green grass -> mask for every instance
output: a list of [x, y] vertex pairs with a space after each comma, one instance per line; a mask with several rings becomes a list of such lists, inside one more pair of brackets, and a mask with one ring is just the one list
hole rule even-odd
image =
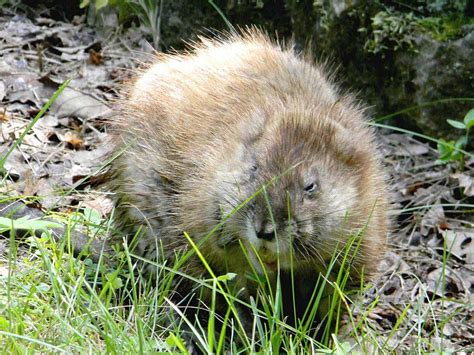
[[[356, 251], [360, 235], [354, 236], [344, 249], [336, 253], [325, 274], [320, 274], [312, 296], [313, 301], [301, 321], [293, 326], [286, 324], [282, 310], [282, 287], [278, 279], [273, 289], [266, 273], [263, 277], [254, 270], [251, 277], [259, 283], [256, 297], [249, 303], [237, 297], [238, 290], [233, 290], [232, 283], [235, 274], [216, 275], [191, 238], [185, 233], [192, 248], [189, 252], [177, 258], [173, 266], [164, 261], [158, 262], [146, 261], [131, 253], [127, 244], [117, 254], [114, 263], [104, 263], [105, 257], [94, 263], [89, 259], [78, 260], [64, 250], [71, 250], [72, 235], [65, 234], [61, 243], [54, 242], [48, 228], [57, 226], [56, 222], [48, 222], [24, 218], [13, 220], [4, 217], [3, 231], [12, 230], [7, 263], [8, 276], [1, 279], [0, 292], [1, 329], [8, 351], [15, 352], [61, 350], [72, 352], [96, 349], [106, 352], [129, 352], [136, 348], [140, 352], [183, 350], [190, 345], [190, 332], [195, 345], [203, 351], [220, 353], [227, 351], [247, 352], [288, 350], [294, 352], [305, 352], [315, 349], [327, 351], [340, 345], [333, 333], [338, 331], [340, 313], [351, 302], [343, 289], [348, 279], [351, 258], [350, 251]], [[191, 280], [199, 289], [212, 291], [212, 302], [209, 306], [207, 323], [191, 318], [171, 300], [175, 285], [173, 281], [179, 277]], [[94, 234], [109, 234], [110, 221], [101, 221], [93, 210], [86, 209], [82, 215], [79, 211], [61, 222], [69, 224], [68, 231], [83, 224]], [[336, 290], [328, 302], [328, 318], [320, 340], [316, 342], [315, 317], [329, 287]], [[196, 253], [208, 272], [210, 277], [202, 279], [193, 278], [180, 270], [192, 253]], [[18, 258], [19, 245], [14, 233], [17, 228], [44, 231], [40, 239], [33, 234], [21, 242], [21, 248], [28, 258]], [[156, 270], [154, 280], [136, 269], [141, 267], [137, 260], [154, 265]], [[246, 307], [253, 316], [252, 332], [243, 326], [240, 310]], [[219, 314], [216, 304], [218, 295], [228, 310]], [[222, 325], [217, 326], [216, 316], [223, 317]], [[237, 213], [239, 206], [231, 213]]]
[[[276, 289], [268, 294], [268, 282], [263, 279], [259, 293], [251, 305], [239, 300], [228, 286], [232, 281], [232, 275], [215, 275], [201, 254], [202, 261], [210, 271], [210, 277], [202, 280], [193, 279], [198, 286], [211, 289], [213, 295], [209, 313], [209, 322], [196, 322], [176, 307], [170, 299], [173, 291], [173, 281], [177, 276], [186, 277], [176, 267], [156, 262], [157, 277], [153, 281], [137, 271], [136, 259], [126, 247], [119, 253], [115, 267], [104, 264], [103, 259], [94, 264], [90, 259], [78, 260], [65, 251], [64, 245], [54, 242], [46, 229], [41, 237], [31, 236], [19, 242], [14, 235], [10, 238], [7, 259], [1, 260], [0, 268], [7, 266], [8, 274], [0, 277], [0, 340], [7, 352], [15, 353], [36, 352], [82, 352], [95, 351], [116, 353], [166, 351], [184, 351], [189, 342], [183, 331], [192, 332], [195, 342], [202, 350], [221, 353], [225, 350], [242, 352], [255, 351], [275, 351], [282, 348], [296, 352], [306, 352], [316, 348], [324, 352], [341, 345], [333, 335], [329, 326], [325, 332], [323, 343], [318, 343], [311, 328], [317, 305], [322, 296], [323, 288], [316, 286], [314, 296], [316, 302], [308, 311], [306, 321], [293, 328], [285, 323], [281, 311], [281, 287], [277, 285]], [[330, 274], [320, 276], [320, 283], [337, 287], [328, 312], [335, 316], [350, 302], [343, 290], [347, 275], [342, 267], [335, 282], [328, 281]], [[255, 316], [252, 335], [245, 333], [239, 319], [238, 307], [249, 307]], [[223, 296], [229, 307], [221, 330], [214, 321], [217, 294]], [[342, 266], [348, 261], [348, 253], [340, 253]], [[43, 224], [35, 225], [35, 221], [30, 221], [30, 228], [44, 228]], [[175, 266], [183, 263], [178, 259]]]
[[[151, 262], [156, 268], [156, 279], [151, 279], [139, 271], [140, 265], [147, 262], [132, 254], [126, 243], [123, 250], [118, 252], [113, 263], [104, 257], [95, 263], [90, 259], [77, 260], [67, 251], [70, 236], [66, 235], [62, 243], [55, 242], [48, 232], [49, 226], [39, 220], [21, 221], [22, 228], [45, 230], [41, 237], [30, 236], [18, 241], [13, 232], [8, 242], [10, 251], [0, 260], [0, 330], [0, 343], [5, 353], [48, 353], [55, 352], [78, 353], [90, 352], [117, 353], [186, 352], [191, 334], [196, 346], [205, 352], [222, 353], [226, 351], [241, 353], [286, 351], [293, 353], [333, 353], [342, 354], [356, 350], [362, 353], [397, 351], [404, 339], [416, 337], [411, 350], [422, 353], [438, 350], [424, 329], [427, 318], [435, 322], [430, 336], [439, 335], [443, 325], [454, 315], [450, 314], [435, 315], [433, 304], [444, 300], [431, 298], [424, 290], [412, 304], [404, 305], [391, 331], [383, 334], [370, 316], [372, 310], [378, 306], [378, 299], [374, 298], [369, 304], [362, 304], [359, 295], [368, 289], [362, 285], [356, 295], [345, 290], [348, 274], [345, 270], [350, 263], [349, 247], [336, 254], [325, 275], [321, 274], [312, 296], [313, 300], [302, 321], [293, 327], [287, 324], [282, 313], [282, 290], [279, 281], [273, 289], [265, 278], [261, 279], [258, 295], [249, 304], [237, 298], [231, 286], [233, 274], [216, 275], [194, 243], [193, 248], [209, 272], [209, 277], [196, 279], [184, 274], [180, 268], [190, 255], [181, 255], [172, 266], [164, 261]], [[209, 318], [197, 321], [177, 306], [172, 298], [174, 283], [180, 277], [188, 278], [198, 286], [212, 292], [212, 303], [207, 305]], [[335, 288], [327, 313], [330, 320], [316, 341], [313, 319], [324, 295], [324, 288]], [[239, 307], [247, 307], [253, 315], [252, 333], [245, 332], [239, 318]], [[349, 334], [341, 335], [339, 319], [342, 312], [346, 312], [352, 330]], [[450, 255], [446, 245], [442, 257], [443, 271], [437, 283], [442, 289], [445, 280], [445, 273]], [[62, 222], [77, 225], [79, 219], [85, 224], [90, 223], [91, 210], [81, 217], [73, 216]], [[217, 314], [216, 305], [218, 295], [223, 297], [228, 307], [224, 314]], [[103, 226], [99, 233], [106, 234], [110, 221], [95, 221], [93, 227]], [[216, 314], [224, 319], [222, 328], [213, 320]], [[351, 240], [353, 247], [360, 239], [355, 235]], [[18, 222], [10, 220], [11, 224], [5, 223], [4, 230]], [[342, 264], [337, 273], [332, 269], [338, 263]], [[463, 311], [468, 305], [459, 304], [458, 310]]]
[[[361, 234], [352, 236], [347, 248], [336, 253], [326, 272], [319, 275], [305, 315], [294, 326], [287, 324], [283, 311], [283, 284], [278, 280], [273, 286], [266, 275], [249, 274], [260, 284], [256, 296], [249, 301], [243, 301], [232, 287], [234, 274], [217, 275], [189, 236], [190, 251], [176, 258], [173, 264], [164, 260], [152, 262], [140, 259], [127, 244], [111, 259], [103, 254], [96, 263], [85, 255], [80, 260], [72, 256], [70, 243], [75, 237], [69, 231], [83, 224], [92, 235], [108, 235], [112, 220], [102, 220], [96, 210], [86, 209], [67, 215], [54, 215], [52, 221], [0, 218], [0, 231], [13, 231], [4, 244], [8, 246], [8, 251], [0, 256], [0, 339], [1, 351], [7, 353], [120, 353], [187, 352], [192, 337], [195, 346], [204, 352], [271, 353], [282, 351], [293, 353], [389, 353], [409, 350], [415, 353], [442, 352], [443, 348], [433, 340], [442, 337], [443, 327], [458, 313], [464, 312], [473, 306], [447, 298], [435, 298], [429, 295], [422, 280], [417, 284], [421, 291], [412, 302], [397, 304], [397, 317], [389, 332], [383, 330], [372, 316], [373, 311], [380, 306], [378, 296], [364, 300], [359, 296], [369, 291], [370, 286], [361, 284], [358, 292], [345, 290], [348, 280], [347, 269], [351, 262], [351, 250], [356, 250]], [[194, 283], [197, 288], [211, 294], [211, 304], [201, 305], [201, 318], [196, 319], [178, 307], [174, 294], [176, 282], [183, 278]], [[205, 278], [197, 279], [185, 274], [181, 269], [193, 252], [197, 255], [208, 272]], [[435, 287], [444, 288], [450, 257], [449, 249], [446, 244], [441, 258], [442, 271]], [[56, 223], [68, 225], [62, 242], [58, 243], [51, 235], [51, 228], [57, 227]], [[319, 330], [314, 328], [319, 307], [326, 307], [326, 321]], [[15, 227], [32, 231], [43, 231], [42, 236], [31, 235], [21, 239], [14, 234]], [[437, 312], [443, 302], [458, 302], [453, 312]], [[241, 308], [251, 314], [251, 331], [244, 327], [245, 319], [241, 319]], [[154, 265], [154, 279], [139, 270], [146, 263]], [[340, 318], [344, 312], [347, 325], [341, 328]], [[222, 301], [226, 307], [224, 312], [216, 310]], [[26, 130], [31, 129], [40, 117], [40, 113]], [[331, 297], [325, 298], [327, 289], [333, 290]], [[24, 133], [9, 152], [21, 143]], [[430, 330], [426, 330], [428, 322], [433, 325]], [[9, 202], [15, 198], [5, 197]]]
[[10, 251], [8, 255], [8, 275], [0, 280], [0, 288], [1, 342], [6, 350], [14, 353], [54, 351], [79, 352], [100, 350], [106, 352], [132, 352], [137, 349], [148, 352], [154, 349], [163, 349], [167, 348], [159, 341], [163, 336], [154, 336], [161, 330], [155, 329], [151, 331], [143, 325], [150, 327], [160, 315], [159, 308], [155, 303], [157, 292], [161, 292], [160, 287], [137, 290], [138, 283], [127, 275], [127, 268], [120, 264], [116, 269], [105, 265], [102, 261], [97, 264], [88, 259], [81, 261], [75, 259], [51, 238], [46, 231], [41, 238], [31, 236], [22, 242], [22, 248], [30, 248], [24, 253], [26, 257], [17, 258], [18, 245], [14, 238], [10, 238]]

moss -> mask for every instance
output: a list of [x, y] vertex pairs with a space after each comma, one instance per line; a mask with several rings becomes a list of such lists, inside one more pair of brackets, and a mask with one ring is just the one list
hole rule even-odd
[[[364, 48], [367, 52], [376, 54], [391, 51], [415, 51], [415, 38], [424, 33], [429, 33], [436, 41], [445, 42], [463, 37], [469, 29], [470, 25], [474, 25], [474, 18], [468, 15], [468, 6], [465, 0], [460, 0], [452, 2], [439, 0], [435, 2], [428, 2], [419, 6], [405, 6], [401, 3], [388, 1], [374, 1], [378, 6], [378, 10], [374, 12], [363, 6], [356, 6], [353, 11], [358, 15], [364, 14], [370, 16], [370, 23], [364, 24], [357, 30], [366, 36]], [[377, 8], [375, 5], [372, 9]]]
[[421, 30], [425, 32], [430, 34], [433, 38], [439, 41], [444, 42], [450, 40], [459, 38], [465, 34], [463, 28], [467, 25], [474, 25], [474, 18], [472, 17], [448, 16], [450, 17], [428, 17], [418, 20], [418, 24]]

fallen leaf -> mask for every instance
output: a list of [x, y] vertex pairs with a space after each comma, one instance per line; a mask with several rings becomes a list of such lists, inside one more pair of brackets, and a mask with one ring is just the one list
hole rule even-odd
[[414, 156], [421, 155], [425, 154], [429, 152], [429, 149], [424, 145], [420, 143], [416, 144], [417, 143], [411, 143], [399, 147], [394, 150], [392, 154], [396, 155], [397, 156]]
[[0, 107], [0, 121], [3, 122], [9, 121], [11, 119], [9, 114], [7, 112], [5, 107]]
[[74, 149], [78, 150], [79, 149], [80, 149], [83, 142], [82, 140], [77, 133], [72, 131], [67, 131], [62, 137], [63, 141], [68, 143], [72, 145]]
[[49, 127], [57, 127], [59, 123], [57, 116], [50, 114], [48, 114], [41, 117], [41, 118], [35, 126], [42, 125]]
[[103, 64], [103, 56], [101, 53], [94, 51], [96, 50], [91, 49], [89, 52], [89, 59], [91, 63], [95, 65], [99, 65]]
[[100, 101], [91, 96], [71, 88], [66, 88], [51, 105], [51, 111], [56, 114], [58, 118], [72, 116], [79, 117], [85, 119], [99, 116], [107, 111], [108, 107]]
[[17, 101], [23, 103], [31, 102], [38, 106], [41, 106], [40, 97], [42, 97], [41, 92], [43, 88], [43, 84], [37, 80], [37, 75], [30, 73], [23, 73], [21, 74], [12, 76], [10, 81], [8, 82], [8, 86], [11, 90], [7, 90], [5, 96], [9, 102], [13, 102]]
[[462, 230], [455, 231], [453, 230], [442, 230], [441, 233], [445, 241], [448, 250], [460, 259], [464, 259], [467, 264], [474, 264], [474, 231]]
[[457, 294], [465, 292], [462, 282], [456, 277], [456, 275], [449, 270], [442, 267], [440, 267], [433, 270], [426, 275], [426, 290], [431, 293], [439, 297], [446, 297], [444, 296], [452, 297]]
[[446, 219], [443, 207], [439, 206], [434, 206], [429, 209], [427, 213], [422, 217], [420, 225], [420, 230], [421, 234], [425, 236], [428, 235], [430, 229], [435, 228], [441, 224], [445, 225]]
[[6, 87], [4, 82], [0, 80], [0, 102], [2, 101], [6, 94]]
[[114, 205], [111, 199], [108, 198], [103, 195], [98, 195], [96, 196], [89, 196], [92, 198], [87, 198], [82, 201], [79, 205], [79, 207], [87, 207], [95, 210], [99, 212], [102, 217], [106, 217], [112, 210]]
[[463, 194], [469, 197], [470, 197], [474, 196], [474, 178], [471, 174], [471, 176], [464, 173], [456, 173], [451, 175], [451, 177], [458, 180], [459, 181], [459, 185], [464, 188]]

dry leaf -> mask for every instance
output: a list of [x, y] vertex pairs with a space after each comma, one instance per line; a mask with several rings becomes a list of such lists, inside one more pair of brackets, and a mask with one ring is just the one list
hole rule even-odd
[[10, 120], [11, 118], [7, 111], [5, 107], [0, 107], [0, 121], [2, 122], [6, 122]]
[[85, 199], [78, 205], [81, 207], [88, 207], [93, 209], [99, 212], [102, 217], [105, 217], [112, 211], [113, 207], [113, 201], [103, 195], [98, 195], [96, 196], [88, 196], [92, 198], [89, 198]]
[[103, 64], [103, 55], [100, 53], [92, 49], [90, 49], [89, 54], [90, 55], [89, 59], [91, 63], [95, 65], [99, 65]]
[[456, 173], [451, 175], [451, 177], [456, 179], [459, 181], [459, 185], [464, 188], [463, 194], [469, 197], [470, 197], [474, 196], [474, 178], [471, 174], [471, 176], [464, 173]]
[[59, 117], [64, 117], [73, 116], [83, 118], [85, 119], [99, 116], [108, 110], [107, 106], [93, 97], [76, 90], [68, 87], [61, 93], [51, 106], [51, 110]]
[[0, 102], [2, 101], [6, 94], [6, 88], [5, 84], [1, 79], [0, 82]]
[[427, 236], [430, 230], [437, 228], [441, 224], [446, 224], [446, 219], [443, 207], [439, 206], [432, 206], [428, 211], [422, 218], [420, 225], [420, 231], [422, 235]]
[[467, 264], [474, 264], [474, 231], [462, 230], [445, 230], [440, 232], [445, 240], [445, 242], [448, 250], [460, 259], [464, 259]]
[[421, 155], [425, 154], [429, 152], [429, 149], [424, 145], [420, 143], [416, 144], [417, 143], [410, 143], [412, 144], [408, 144], [398, 147], [393, 153], [394, 155], [399, 156], [414, 156]]
[[72, 131], [69, 131], [64, 134], [63, 139], [66, 142], [72, 145], [74, 149], [78, 150], [79, 148], [80, 150], [83, 141], [82, 140], [77, 133]]

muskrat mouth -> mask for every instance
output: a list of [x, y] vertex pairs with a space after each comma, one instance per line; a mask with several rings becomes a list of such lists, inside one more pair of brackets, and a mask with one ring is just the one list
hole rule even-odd
[[272, 254], [267, 248], [263, 247], [260, 251], [260, 255], [261, 261], [263, 265], [268, 270], [274, 271], [277, 269], [278, 265], [278, 261], [277, 256]]
[[277, 269], [278, 265], [277, 261], [275, 260], [273, 261], [264, 261], [264, 265], [267, 270], [274, 271]]

